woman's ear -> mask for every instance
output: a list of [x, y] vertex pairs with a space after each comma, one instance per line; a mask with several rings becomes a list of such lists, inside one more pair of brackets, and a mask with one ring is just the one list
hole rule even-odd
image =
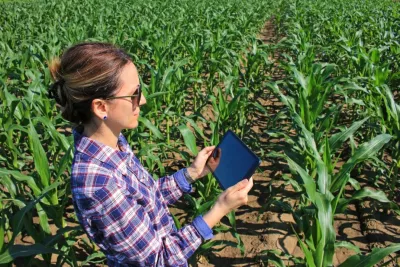
[[106, 101], [101, 99], [94, 99], [91, 106], [93, 114], [101, 120], [103, 120], [104, 117], [108, 115], [107, 114], [108, 109]]

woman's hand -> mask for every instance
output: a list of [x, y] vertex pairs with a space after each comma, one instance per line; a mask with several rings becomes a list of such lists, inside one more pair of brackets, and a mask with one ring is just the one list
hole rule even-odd
[[194, 161], [187, 169], [188, 173], [193, 180], [196, 180], [206, 175], [211, 171], [207, 168], [206, 164], [207, 160], [213, 151], [215, 147], [216, 146], [208, 146], [201, 150], [197, 156]]
[[207, 213], [203, 217], [203, 218], [207, 225], [211, 228], [215, 226], [222, 218], [224, 216], [233, 210], [243, 205], [247, 204], [248, 198], [248, 193], [253, 186], [253, 178], [245, 179], [235, 185], [230, 187], [223, 192], [219, 197], [212, 209]]

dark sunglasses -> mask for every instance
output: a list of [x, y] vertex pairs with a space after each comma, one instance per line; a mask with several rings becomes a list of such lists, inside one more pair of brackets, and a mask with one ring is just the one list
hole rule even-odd
[[138, 106], [139, 106], [141, 98], [142, 93], [141, 89], [141, 85], [140, 84], [137, 90], [133, 95], [125, 96], [114, 96], [105, 98], [105, 100], [119, 99], [122, 98], [131, 98], [132, 102]]

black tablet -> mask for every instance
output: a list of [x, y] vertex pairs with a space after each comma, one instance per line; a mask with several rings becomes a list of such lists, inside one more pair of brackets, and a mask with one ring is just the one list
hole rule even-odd
[[233, 185], [246, 178], [250, 178], [254, 173], [260, 164], [260, 160], [232, 131], [228, 130], [223, 137], [210, 156], [207, 161], [207, 165], [218, 181], [222, 189], [224, 190]]

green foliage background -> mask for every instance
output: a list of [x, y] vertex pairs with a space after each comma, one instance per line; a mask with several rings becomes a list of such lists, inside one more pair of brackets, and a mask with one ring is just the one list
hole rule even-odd
[[[291, 172], [281, 176], [298, 192], [300, 206], [294, 207], [272, 196], [261, 211], [275, 205], [292, 214], [296, 222], [294, 229], [305, 257], [301, 259], [275, 251], [264, 252], [269, 258], [268, 263], [283, 266], [283, 259], [305, 266], [330, 266], [336, 246], [354, 250], [356, 254], [342, 266], [371, 266], [400, 248], [396, 244], [383, 250], [373, 250], [369, 256], [361, 255], [359, 249], [350, 243], [337, 242], [333, 227], [334, 215], [345, 211], [349, 203], [368, 197], [379, 201], [384, 209], [394, 213], [400, 212], [393, 200], [397, 193], [400, 162], [399, 92], [400, 76], [400, 7], [397, 1], [356, 0], [312, 1], [229, 0], [225, 1], [207, 0], [106, 1], [102, 0], [70, 1], [47, 0], [43, 1], [0, 1], [0, 186], [0, 264], [9, 264], [17, 258], [26, 266], [33, 265], [38, 254], [47, 264], [54, 254], [58, 265], [67, 264], [74, 266], [103, 262], [104, 256], [93, 243], [83, 237], [72, 211], [65, 212], [71, 204], [69, 182], [69, 169], [72, 157], [70, 125], [61, 118], [53, 100], [48, 99], [47, 90], [52, 81], [46, 64], [70, 45], [84, 41], [102, 41], [114, 43], [128, 52], [139, 70], [147, 99], [138, 129], [124, 133], [147, 169], [157, 178], [171, 171], [164, 162], [176, 156], [176, 167], [187, 166], [200, 147], [217, 143], [226, 129], [233, 129], [264, 160], [285, 159]], [[220, 192], [212, 175], [196, 183], [197, 194], [185, 197], [189, 205], [188, 218], [208, 211]], [[215, 232], [231, 232], [238, 242], [210, 241], [202, 245], [192, 260], [220, 245], [236, 246], [243, 252], [244, 246], [236, 229], [235, 217], [232, 212], [228, 216], [229, 224], [215, 228]], [[264, 43], [258, 35], [268, 18], [273, 21], [275, 35], [271, 43]], [[278, 96], [284, 107], [276, 114], [271, 106], [263, 106], [259, 100]], [[266, 128], [256, 134], [250, 127], [262, 113]], [[283, 146], [260, 142], [260, 135], [282, 139]], [[362, 183], [358, 178], [365, 168], [377, 174]], [[23, 236], [33, 238], [34, 245], [24, 246], [14, 243]], [[88, 256], [77, 258], [77, 241]], [[344, 194], [346, 185], [355, 191], [351, 198]], [[340, 169], [336, 163], [346, 162]]]

